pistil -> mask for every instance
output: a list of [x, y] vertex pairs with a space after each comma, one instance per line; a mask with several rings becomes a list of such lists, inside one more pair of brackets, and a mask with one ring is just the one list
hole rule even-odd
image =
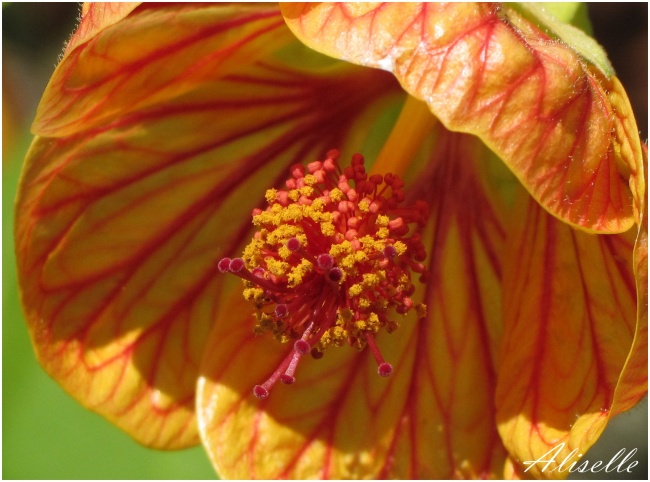
[[319, 359], [329, 348], [347, 345], [359, 350], [368, 348], [377, 362], [379, 376], [387, 377], [393, 372], [393, 366], [384, 360], [374, 337], [382, 330], [392, 332], [398, 325], [394, 318], [416, 310], [418, 317], [424, 316], [426, 306], [414, 302], [411, 297], [415, 291], [411, 278], [413, 273], [424, 274], [426, 254], [419, 233], [427, 217], [427, 203], [405, 204], [402, 179], [394, 173], [367, 175], [363, 156], [355, 153], [349, 166], [340, 168], [338, 150], [328, 152], [325, 160], [292, 167], [284, 189], [269, 189], [266, 194], [267, 208], [253, 210], [253, 222], [258, 230], [240, 258], [219, 260], [218, 271], [239, 276], [244, 282], [244, 297], [254, 305], [257, 319], [256, 333], [271, 333], [281, 343], [291, 343], [291, 347], [279, 365], [264, 383], [255, 386], [252, 391], [258, 398], [265, 399], [279, 380], [288, 385], [296, 382], [297, 368], [306, 354]]

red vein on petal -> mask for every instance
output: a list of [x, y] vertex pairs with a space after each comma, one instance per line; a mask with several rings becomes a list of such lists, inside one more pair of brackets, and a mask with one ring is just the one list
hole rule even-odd
[[[426, 286], [425, 299], [430, 311], [434, 306], [442, 311], [441, 320], [449, 320], [451, 316], [444, 307], [446, 298], [443, 288], [442, 260], [446, 257], [444, 248], [453, 225], [457, 224], [464, 258], [459, 260], [461, 264], [460, 271], [465, 273], [470, 305], [476, 316], [475, 325], [454, 328], [463, 331], [475, 329], [481, 342], [481, 353], [476, 356], [484, 358], [480, 363], [487, 368], [488, 386], [495, 386], [496, 375], [492, 366], [490, 339], [486, 328], [487, 318], [482, 309], [483, 302], [475, 277], [478, 272], [472, 240], [477, 239], [497, 278], [501, 276], [498, 258], [488, 229], [492, 229], [503, 242], [505, 235], [502, 225], [489, 203], [480, 199], [480, 182], [464, 171], [472, 171], [468, 166], [467, 152], [460, 148], [464, 139], [451, 134], [451, 140], [444, 137], [438, 141], [439, 155], [434, 164], [436, 170], [422, 176], [422, 184], [430, 197], [429, 202], [434, 208], [430, 217], [435, 220], [429, 254], [429, 281]], [[418, 323], [407, 346], [415, 345], [414, 364], [411, 372], [407, 398], [391, 441], [389, 445], [385, 463], [378, 475], [383, 478], [390, 477], [399, 442], [405, 430], [410, 438], [410, 473], [400, 475], [404, 477], [418, 478], [423, 476], [417, 447], [428, 442], [421, 439], [417, 415], [424, 410], [438, 411], [443, 418], [445, 451], [449, 468], [459, 467], [452, 430], [455, 400], [459, 395], [455, 393], [455, 384], [441, 393], [429, 363], [435, 363], [438, 354], [431, 352], [431, 340], [437, 335], [430, 330], [433, 319], [429, 318]], [[489, 450], [483, 454], [482, 460], [472, 460], [472, 468], [476, 474], [492, 474], [491, 462], [495, 452], [502, 449], [495, 428], [490, 437]], [[459, 359], [468, 348], [454, 344], [450, 326], [446, 324], [442, 327], [447, 339], [445, 345], [452, 360]], [[436, 403], [434, 407], [421, 408], [419, 399], [425, 385], [430, 386]], [[456, 380], [460, 376], [456, 371], [458, 364], [452, 361], [449, 380]], [[459, 473], [437, 473], [436, 477], [459, 477]], [[454, 190], [451, 194], [444, 186], [454, 185]], [[494, 416], [496, 410], [493, 405], [488, 411]]]
[[[228, 21], [199, 30], [189, 37], [180, 39], [172, 44], [157, 50], [149, 55], [122, 67], [113, 69], [103, 78], [78, 88], [64, 87], [65, 97], [69, 102], [64, 106], [58, 105], [59, 114], [51, 114], [39, 120], [46, 124], [55, 121], [66, 114], [67, 108], [94, 90], [115, 79], [123, 77], [122, 81], [116, 84], [86, 115], [91, 115], [102, 108], [128, 81], [130, 76], [148, 67], [152, 62], [176, 55], [180, 52], [200, 42], [205, 42], [212, 37], [233, 28], [239, 28], [246, 24], [261, 20], [266, 20], [277, 16], [277, 12], [273, 11], [261, 12], [261, 11], [245, 17]], [[219, 51], [212, 54], [218, 56], [225, 52], [233, 51], [239, 46], [243, 45], [262, 35], [280, 27], [284, 24], [281, 19], [268, 26], [262, 26], [259, 30]], [[64, 65], [65, 69], [73, 70], [78, 58], [85, 49], [94, 49], [94, 42], [92, 41], [72, 53]], [[144, 97], [152, 96], [159, 90], [166, 89], [169, 85], [163, 85], [156, 89], [150, 89]], [[64, 128], [76, 122], [73, 118], [68, 124], [60, 124], [59, 128]], [[74, 65], [69, 65], [70, 61]]]
[[[637, 195], [641, 182], [633, 179], [633, 190], [627, 185], [624, 167], [619, 174], [618, 164], [630, 164], [630, 170], [636, 171], [638, 147], [635, 137], [619, 138], [621, 127], [625, 133], [630, 126], [614, 120], [610, 98], [610, 83], [566, 45], [562, 44], [506, 6], [480, 4], [430, 5], [425, 9], [396, 7], [390, 22], [384, 22], [381, 34], [372, 35], [376, 17], [383, 19], [390, 4], [351, 14], [342, 6], [326, 4], [319, 6], [282, 6], [289, 25], [304, 42], [322, 51], [362, 64], [393, 71], [408, 91], [428, 102], [435, 114], [452, 129], [471, 132], [480, 136], [503, 158], [538, 200], [555, 215], [588, 229], [614, 231], [622, 229], [630, 223], [632, 195]], [[555, 146], [584, 151], [571, 158], [559, 149], [554, 158], [547, 148], [552, 140]], [[579, 121], [580, 115], [589, 122], [575, 138], [573, 126]], [[431, 31], [440, 24], [432, 37], [419, 24], [429, 26]], [[570, 190], [564, 180], [573, 171]], [[507, 119], [507, 125], [499, 126], [498, 119]], [[512, 102], [518, 102], [526, 106], [523, 111]], [[603, 133], [594, 143], [595, 131]], [[625, 147], [614, 152], [617, 142]], [[588, 169], [593, 175], [578, 176]], [[496, 84], [498, 78], [504, 78], [501, 87]], [[536, 145], [538, 155], [529, 153]], [[628, 106], [619, 98], [622, 110]], [[561, 146], [565, 140], [574, 144]], [[580, 106], [574, 113], [572, 105]]]

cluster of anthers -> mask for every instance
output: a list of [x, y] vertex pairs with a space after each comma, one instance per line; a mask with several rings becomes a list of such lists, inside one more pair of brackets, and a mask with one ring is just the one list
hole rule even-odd
[[294, 383], [296, 369], [302, 356], [308, 353], [319, 359], [328, 347], [347, 344], [360, 350], [369, 347], [377, 363], [379, 376], [389, 376], [394, 368], [383, 359], [374, 337], [382, 328], [390, 332], [398, 326], [393, 313], [404, 315], [414, 308], [419, 318], [425, 316], [426, 307], [413, 301], [411, 297], [415, 290], [410, 273], [419, 273], [420, 281], [424, 281], [426, 253], [419, 232], [427, 217], [428, 206], [423, 200], [407, 206], [404, 201], [403, 182], [396, 174], [367, 175], [362, 155], [354, 154], [351, 165], [342, 170], [338, 163], [339, 151], [329, 151], [325, 160], [291, 167], [291, 176], [286, 182], [286, 190], [269, 189], [266, 193], [268, 208], [253, 210], [253, 222], [258, 230], [240, 258], [222, 258], [217, 265], [219, 270], [237, 275], [244, 280], [244, 297], [253, 303], [257, 312], [257, 332], [270, 332], [282, 343], [294, 341], [292, 347], [278, 367], [265, 382], [254, 387], [253, 393], [263, 400], [278, 380], [288, 384]]

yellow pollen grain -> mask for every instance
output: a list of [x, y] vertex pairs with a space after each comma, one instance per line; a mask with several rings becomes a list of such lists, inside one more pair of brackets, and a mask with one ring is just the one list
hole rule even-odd
[[368, 317], [366, 321], [367, 323], [366, 322], [367, 329], [375, 333], [377, 333], [379, 329], [380, 327], [381, 329], [381, 323], [379, 317], [376, 313], [372, 312]]
[[334, 226], [333, 223], [328, 221], [329, 222], [321, 222], [320, 225], [320, 229], [322, 234], [329, 237], [330, 236], [334, 236], [334, 235], [336, 231]]
[[310, 207], [318, 212], [322, 212], [326, 204], [324, 200], [320, 198], [315, 198], [317, 199], [314, 199]]
[[276, 276], [284, 276], [289, 268], [289, 264], [285, 262], [276, 260], [270, 257], [265, 260], [269, 272]]
[[362, 199], [358, 204], [358, 206], [359, 210], [365, 213], [369, 212], [370, 202], [366, 199]]
[[271, 188], [266, 191], [265, 196], [266, 200], [269, 204], [275, 201], [277, 198], [278, 191], [275, 189]]
[[359, 306], [362, 308], [369, 308], [370, 306], [371, 305], [369, 300], [365, 298], [363, 298], [359, 300]]
[[282, 212], [282, 221], [287, 222], [297, 222], [301, 221], [304, 217], [303, 209], [298, 204], [292, 204], [286, 207]]
[[339, 244], [335, 244], [331, 246], [329, 253], [331, 256], [336, 258], [345, 255], [352, 253], [353, 249], [351, 243], [346, 240]]
[[354, 255], [355, 261], [358, 263], [362, 263], [367, 261], [368, 259], [368, 257], [366, 253], [362, 251], [357, 251]]
[[292, 253], [286, 246], [285, 244], [278, 249], [278, 253], [282, 259], [286, 260], [287, 259], [291, 256]]
[[264, 295], [264, 290], [260, 288], [247, 288], [243, 290], [243, 292], [244, 298], [249, 301], [258, 301], [262, 299]]
[[288, 195], [289, 199], [290, 199], [295, 202], [300, 198], [300, 191], [295, 189], [291, 190], [290, 190]]
[[394, 243], [393, 246], [396, 250], [398, 255], [402, 255], [407, 252], [407, 247], [403, 242], [399, 241], [398, 241]]
[[356, 260], [354, 254], [350, 254], [350, 255], [345, 256], [340, 263], [341, 267], [345, 268], [346, 269], [350, 269], [354, 268], [356, 264]]
[[385, 277], [385, 271], [379, 271], [376, 273], [367, 273], [363, 275], [363, 284], [366, 288], [370, 288], [378, 285]]
[[300, 265], [294, 267], [288, 277], [288, 282], [290, 287], [294, 287], [297, 286], [303, 282], [304, 276], [312, 270], [312, 265], [307, 259], [303, 259]]
[[363, 286], [357, 283], [353, 285], [349, 288], [348, 292], [351, 297], [355, 297], [360, 295], [363, 291]]
[[383, 227], [387, 227], [390, 220], [388, 216], [383, 215], [379, 215], [376, 220], [375, 224], [378, 226]]
[[330, 330], [332, 333], [334, 339], [333, 341], [335, 345], [340, 346], [341, 342], [342, 342], [348, 338], [348, 334], [347, 330], [343, 329], [342, 327], [336, 326]]
[[261, 258], [261, 250], [264, 245], [264, 241], [257, 239], [253, 239], [244, 249], [243, 254], [243, 258], [248, 266], [256, 266], [260, 264]]
[[266, 238], [267, 243], [272, 245], [279, 244], [285, 244], [287, 240], [293, 237], [297, 237], [302, 234], [302, 230], [297, 226], [288, 224], [284, 224], [279, 226], [267, 235]]
[[305, 185], [308, 186], [312, 186], [316, 184], [317, 184], [318, 180], [317, 181], [316, 177], [311, 174], [308, 174], [304, 176], [303, 180]]
[[330, 191], [329, 196], [332, 201], [337, 202], [341, 201], [344, 197], [343, 193], [340, 189], [336, 188], [335, 188]]
[[377, 230], [377, 237], [384, 239], [388, 238], [389, 234], [389, 229], [384, 227], [383, 227]]
[[311, 206], [304, 206], [303, 209], [304, 217], [307, 217], [313, 220], [314, 222], [327, 221], [331, 220], [331, 213], [323, 213], [322, 210], [323, 209], [315, 208], [314, 209], [313, 202]]
[[311, 197], [312, 196], [314, 192], [314, 188], [310, 186], [304, 186], [299, 190], [300, 194], [307, 197]]
[[375, 246], [377, 242], [372, 236], [366, 235], [358, 239], [359, 240], [365, 250], [366, 249], [370, 250], [375, 249]]

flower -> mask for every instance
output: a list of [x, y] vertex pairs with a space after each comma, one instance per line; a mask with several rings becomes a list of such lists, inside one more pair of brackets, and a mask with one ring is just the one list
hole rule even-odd
[[[589, 37], [558, 21], [541, 7], [465, 4], [381, 4], [195, 5], [89, 4], [43, 96], [33, 127], [36, 137], [27, 156], [16, 207], [16, 245], [23, 303], [37, 356], [47, 372], [80, 401], [152, 448], [182, 448], [202, 441], [220, 476], [249, 478], [466, 477], [539, 476], [563, 476], [567, 473], [526, 464], [565, 442], [553, 468], [575, 448], [582, 454], [598, 437], [612, 416], [635, 405], [647, 387], [647, 233], [643, 152], [627, 97], [601, 50]], [[404, 177], [406, 200], [425, 202], [431, 211], [422, 225], [427, 281], [413, 292], [413, 302], [426, 304], [426, 316], [407, 315], [393, 333], [378, 332], [375, 343], [392, 370], [390, 377], [378, 377], [375, 349], [329, 348], [320, 361], [302, 360], [293, 385], [276, 387], [260, 401], [252, 393], [287, 358], [287, 345], [254, 333], [253, 309], [235, 275], [243, 263], [220, 263], [225, 258], [238, 259], [254, 233], [250, 212], [263, 207], [268, 188], [279, 188], [294, 164], [328, 159], [332, 147], [347, 159], [362, 151], [373, 175], [391, 173]], [[304, 243], [297, 234], [286, 240], [286, 249], [298, 252]]]

